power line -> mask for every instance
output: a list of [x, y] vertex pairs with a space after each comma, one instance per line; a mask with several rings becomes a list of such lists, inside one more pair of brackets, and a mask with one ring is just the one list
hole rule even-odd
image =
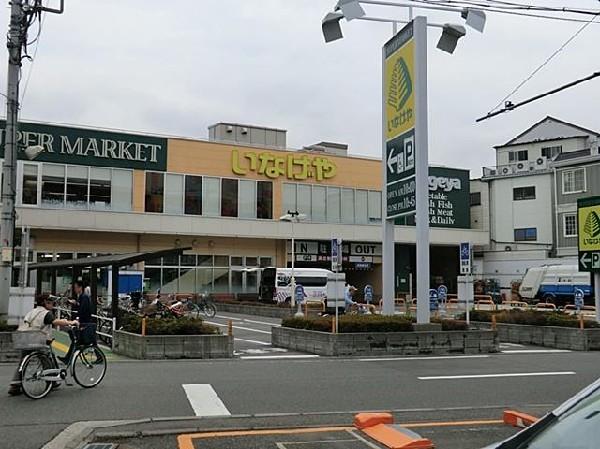
[[559, 92], [574, 86], [581, 83], [595, 78], [600, 76], [600, 72], [594, 72], [594, 73], [584, 78], [576, 80], [560, 87], [539, 95], [535, 96], [531, 98], [516, 104], [508, 103], [505, 108], [487, 114], [486, 116], [476, 119], [476, 123], [490, 118], [505, 112], [507, 112], [542, 98]]
[[553, 53], [524, 80], [512, 91], [501, 100], [497, 105], [492, 108], [490, 112], [495, 110], [505, 102], [508, 98], [514, 94], [525, 84], [535, 76], [535, 74], [541, 70], [544, 67], [557, 55], [571, 42], [589, 25], [598, 17], [598, 14], [585, 24], [572, 36], [561, 46]]

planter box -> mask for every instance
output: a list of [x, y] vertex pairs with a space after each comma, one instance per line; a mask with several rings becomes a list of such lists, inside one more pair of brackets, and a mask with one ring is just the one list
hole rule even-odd
[[[600, 350], [600, 329], [596, 328], [588, 329], [584, 329], [554, 326], [539, 326], [497, 323], [498, 338], [502, 342], [525, 344], [578, 351], [585, 351]], [[491, 329], [491, 323], [483, 322], [471, 323], [471, 325], [483, 329]]]
[[289, 307], [281, 307], [258, 305], [245, 305], [226, 303], [217, 303], [217, 310], [226, 312], [260, 316], [269, 317], [282, 318], [294, 315]]
[[279, 347], [326, 356], [353, 355], [412, 355], [435, 354], [475, 354], [500, 352], [497, 331], [485, 330], [453, 331], [427, 331], [405, 332], [375, 333], [343, 333], [337, 334], [282, 327], [272, 327], [272, 345]]
[[0, 332], [0, 362], [17, 362], [20, 358], [20, 351], [13, 349], [12, 336], [12, 332]]
[[123, 331], [115, 331], [114, 341], [116, 345], [113, 352], [137, 359], [152, 359], [213, 358], [233, 358], [233, 341], [226, 335], [157, 335], [143, 336]]

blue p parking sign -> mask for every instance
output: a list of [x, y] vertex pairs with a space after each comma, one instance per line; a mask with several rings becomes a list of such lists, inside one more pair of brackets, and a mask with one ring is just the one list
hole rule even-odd
[[300, 284], [296, 284], [295, 288], [294, 295], [295, 302], [300, 303], [304, 302], [305, 298], [305, 296], [304, 287]]
[[429, 308], [430, 312], [437, 311], [439, 308], [439, 304], [438, 300], [439, 298], [438, 291], [434, 289], [430, 289], [429, 292], [429, 300], [430, 300], [429, 304]]
[[574, 294], [574, 299], [575, 305], [577, 309], [582, 309], [584, 304], [584, 292], [580, 289], [576, 288]]

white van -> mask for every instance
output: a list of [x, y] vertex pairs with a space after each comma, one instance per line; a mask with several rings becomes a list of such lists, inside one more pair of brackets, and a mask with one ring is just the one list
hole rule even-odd
[[[304, 288], [306, 299], [311, 300], [321, 300], [325, 301], [327, 309], [334, 309], [336, 306], [340, 308], [344, 307], [345, 273], [335, 273], [329, 270], [316, 268], [294, 268], [294, 276], [296, 285], [301, 284]], [[259, 288], [259, 298], [264, 301], [272, 301], [277, 303], [290, 302], [292, 294], [291, 288], [292, 268], [280, 268], [268, 267], [261, 270], [261, 278]]]

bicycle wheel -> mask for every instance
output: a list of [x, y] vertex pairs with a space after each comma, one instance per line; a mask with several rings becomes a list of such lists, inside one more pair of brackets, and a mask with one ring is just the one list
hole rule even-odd
[[43, 379], [43, 371], [52, 367], [52, 363], [45, 355], [38, 352], [34, 352], [26, 357], [23, 363], [21, 372], [23, 393], [28, 397], [32, 399], [40, 399], [46, 396], [52, 389], [52, 382]]
[[94, 387], [101, 382], [106, 372], [107, 367], [107, 363], [105, 355], [98, 347], [92, 346], [86, 346], [76, 351], [74, 356], [73, 367], [73, 376], [75, 381], [81, 386], [85, 388], [89, 388]]
[[183, 313], [184, 316], [190, 318], [199, 318], [200, 310], [200, 308], [196, 303], [190, 302], [186, 306]]
[[202, 309], [204, 313], [207, 317], [213, 317], [215, 316], [217, 311], [216, 306], [212, 301], [205, 300], [202, 304]]

